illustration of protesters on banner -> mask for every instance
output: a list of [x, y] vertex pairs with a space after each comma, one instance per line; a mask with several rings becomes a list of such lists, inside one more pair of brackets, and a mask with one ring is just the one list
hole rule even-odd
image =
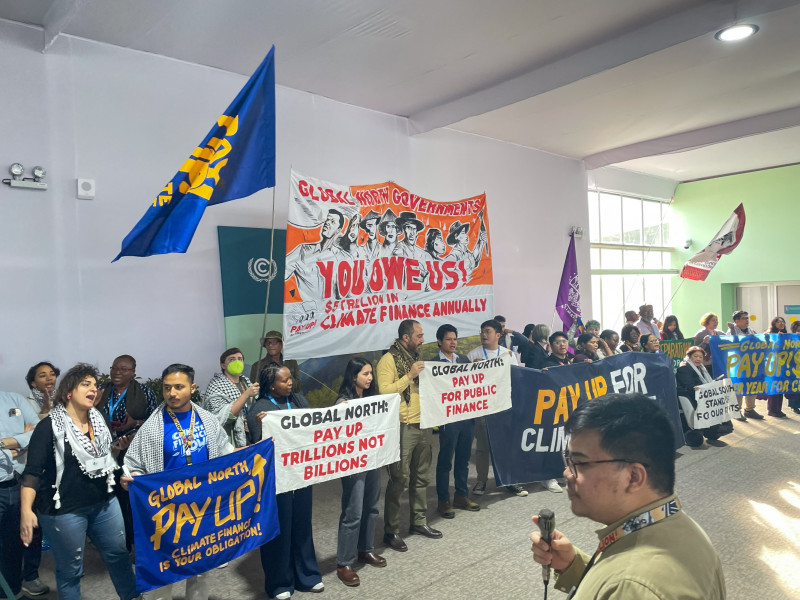
[[467, 272], [470, 273], [477, 267], [481, 259], [483, 251], [488, 243], [488, 234], [482, 225], [478, 240], [471, 252], [468, 247], [469, 238], [468, 234], [470, 225], [469, 223], [461, 223], [458, 219], [450, 225], [447, 240], [447, 244], [453, 247], [445, 260], [458, 261], [464, 261]]
[[418, 235], [425, 227], [423, 222], [419, 220], [414, 212], [408, 211], [402, 211], [397, 219], [397, 225], [402, 231], [404, 236], [401, 242], [397, 244], [394, 251], [394, 255], [417, 260], [419, 267], [419, 276], [414, 278], [417, 283], [424, 283], [429, 274], [424, 262], [430, 258], [429, 254], [415, 243]]
[[340, 259], [345, 260], [353, 260], [358, 258], [358, 248], [357, 244], [361, 220], [360, 214], [356, 212], [350, 220], [344, 235], [339, 237], [337, 247]]
[[316, 262], [320, 260], [328, 260], [335, 259], [339, 249], [337, 243], [341, 235], [341, 230], [346, 220], [343, 213], [335, 209], [329, 209], [320, 231], [321, 238], [319, 242], [302, 244], [293, 249], [286, 257], [285, 280], [295, 276], [296, 285], [302, 299], [310, 299], [321, 296], [323, 281]]
[[429, 228], [426, 235], [425, 251], [429, 254], [431, 259], [437, 261], [442, 261], [444, 252], [446, 251], [446, 247], [441, 229], [435, 228]]
[[391, 209], [387, 209], [384, 213], [378, 225], [378, 231], [384, 238], [381, 250], [381, 256], [384, 257], [392, 256], [396, 247], [398, 235], [397, 222], [397, 216]]
[[363, 218], [358, 226], [366, 232], [368, 237], [364, 244], [358, 246], [357, 254], [357, 258], [366, 260], [368, 263], [380, 257], [381, 253], [381, 246], [377, 239], [378, 223], [381, 218], [380, 214], [371, 209]]

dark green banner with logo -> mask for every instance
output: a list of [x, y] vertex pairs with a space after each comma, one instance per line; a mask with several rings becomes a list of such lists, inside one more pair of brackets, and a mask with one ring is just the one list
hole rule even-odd
[[252, 364], [258, 360], [260, 338], [262, 330], [268, 283], [271, 278], [270, 295], [268, 307], [267, 330], [282, 330], [286, 230], [274, 229], [273, 256], [270, 262], [270, 229], [258, 228], [218, 226], [218, 231], [226, 347], [238, 346], [244, 353], [246, 364]]
[[673, 361], [673, 372], [676, 372], [687, 351], [693, 344], [693, 339], [689, 338], [690, 339], [670, 340], [664, 340], [660, 342], [660, 350], [671, 357]]

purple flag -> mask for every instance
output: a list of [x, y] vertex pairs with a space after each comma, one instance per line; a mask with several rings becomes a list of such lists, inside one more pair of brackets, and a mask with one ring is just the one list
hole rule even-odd
[[563, 269], [555, 307], [557, 313], [562, 320], [564, 332], [574, 331], [576, 338], [581, 332], [582, 328], [581, 315], [579, 282], [575, 249], [574, 235], [572, 234]]

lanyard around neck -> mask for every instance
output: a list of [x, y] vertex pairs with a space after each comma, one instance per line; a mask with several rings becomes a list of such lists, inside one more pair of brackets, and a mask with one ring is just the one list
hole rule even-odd
[[187, 466], [192, 464], [191, 453], [191, 447], [193, 443], [195, 424], [195, 412], [192, 406], [191, 411], [190, 425], [188, 434], [185, 433], [181, 425], [174, 412], [168, 408], [166, 410], [171, 417], [175, 425], [184, 447], [184, 453]]
[[128, 392], [127, 387], [119, 397], [118, 397], [116, 402], [112, 402], [115, 391], [116, 391], [112, 384], [111, 391], [109, 395], [109, 420], [114, 420], [113, 414], [116, 409], [120, 404]]
[[[486, 360], [487, 358], [487, 361], [489, 357], [485, 348], [482, 347], [482, 349]], [[498, 345], [496, 357], [499, 357], [500, 355], [500, 348]]]
[[574, 597], [576, 591], [588, 572], [595, 563], [599, 554], [614, 543], [625, 536], [655, 524], [677, 513], [682, 509], [678, 498], [674, 498], [664, 504], [653, 509], [639, 514], [625, 521], [618, 527], [601, 539], [595, 552], [584, 570], [578, 583], [570, 592], [566, 599], [569, 600]]
[[[283, 408], [278, 404], [278, 402], [270, 395], [272, 394], [268, 394], [268, 395], [269, 400], [279, 409]], [[287, 396], [286, 401], [286, 410], [291, 410], [291, 407], [289, 398]]]

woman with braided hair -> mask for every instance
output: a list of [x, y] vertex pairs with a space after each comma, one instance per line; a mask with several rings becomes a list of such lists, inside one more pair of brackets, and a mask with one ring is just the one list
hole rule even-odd
[[[295, 590], [317, 593], [325, 591], [315, 553], [312, 526], [312, 486], [277, 494], [276, 499], [280, 533], [260, 548], [261, 561], [265, 576], [265, 590], [268, 597], [283, 600], [290, 598]], [[293, 381], [289, 368], [273, 363], [261, 371], [259, 398], [249, 411], [247, 417], [249, 429], [255, 442], [262, 440], [262, 420], [268, 411], [306, 409], [311, 407], [303, 396], [293, 392]]]

